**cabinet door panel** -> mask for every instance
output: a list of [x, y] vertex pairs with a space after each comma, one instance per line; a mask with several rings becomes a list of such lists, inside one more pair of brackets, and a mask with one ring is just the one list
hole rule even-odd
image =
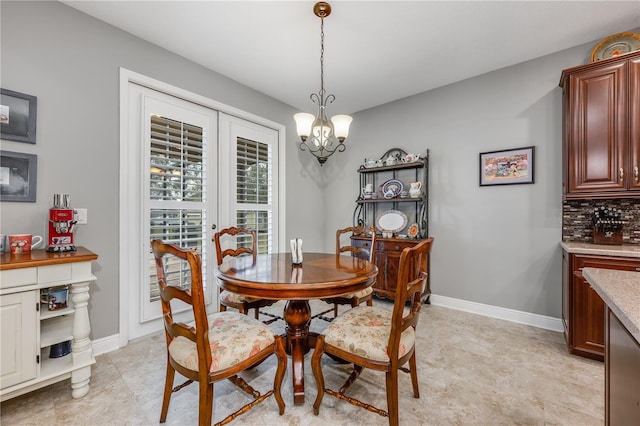
[[587, 281], [583, 278], [581, 273], [575, 273], [573, 281], [574, 312], [573, 324], [576, 325], [573, 336], [573, 345], [574, 349], [578, 349], [604, 357], [604, 343], [605, 307], [604, 303], [597, 293], [591, 287]]
[[607, 356], [605, 368], [605, 425], [636, 425], [640, 424], [640, 365], [640, 347], [638, 343], [614, 314], [607, 308], [608, 331], [607, 340]]
[[630, 112], [629, 116], [630, 122], [630, 151], [629, 155], [630, 161], [629, 170], [627, 174], [629, 181], [629, 189], [639, 191], [640, 189], [640, 58], [629, 61], [629, 92], [630, 96], [629, 105]]
[[38, 321], [36, 307], [38, 300], [36, 291], [23, 292], [11, 294], [0, 297], [0, 371], [0, 388], [4, 389], [13, 385], [35, 378], [37, 371], [36, 357], [38, 348], [37, 341], [37, 331]]
[[593, 69], [571, 75], [569, 84], [570, 92], [568, 103], [569, 113], [569, 136], [568, 145], [569, 164], [568, 168], [569, 192], [611, 191], [625, 189], [624, 181], [620, 177], [620, 170], [624, 168], [626, 142], [627, 138], [626, 115], [627, 94], [626, 90], [627, 72], [626, 63], [616, 63], [603, 68]]
[[585, 267], [634, 271], [640, 271], [640, 260], [627, 258], [587, 255], [579, 255], [575, 254], [570, 264], [571, 268], [571, 279], [569, 297], [569, 321], [567, 325], [569, 332], [569, 344], [573, 353], [600, 360], [604, 360], [605, 310], [605, 304], [584, 278], [581, 271]]

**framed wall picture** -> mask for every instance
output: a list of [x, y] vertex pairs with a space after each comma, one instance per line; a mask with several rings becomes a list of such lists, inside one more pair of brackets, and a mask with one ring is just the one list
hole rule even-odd
[[0, 139], [36, 144], [36, 121], [37, 101], [36, 97], [5, 89], [0, 89]]
[[534, 146], [498, 151], [479, 153], [480, 164], [479, 173], [480, 186], [504, 185], [513, 184], [530, 184], [534, 183]]
[[37, 156], [34, 154], [29, 154], [6, 151], [0, 151], [0, 201], [32, 202], [36, 202], [37, 164]]

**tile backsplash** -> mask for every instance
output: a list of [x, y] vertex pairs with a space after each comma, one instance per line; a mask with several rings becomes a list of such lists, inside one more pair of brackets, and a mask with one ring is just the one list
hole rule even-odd
[[608, 207], [622, 210], [624, 219], [623, 234], [623, 244], [640, 244], [640, 199], [609, 199], [595, 200], [592, 199], [588, 200], [564, 200], [563, 207], [562, 241], [569, 242], [580, 242], [593, 243], [593, 232], [592, 217], [594, 209], [598, 207]]

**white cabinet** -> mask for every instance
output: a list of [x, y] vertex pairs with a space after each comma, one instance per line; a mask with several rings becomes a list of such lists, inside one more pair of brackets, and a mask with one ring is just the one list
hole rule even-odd
[[0, 385], [4, 388], [35, 378], [37, 373], [37, 356], [39, 352], [37, 345], [38, 320], [36, 310], [38, 302], [38, 291], [34, 290], [0, 296], [0, 355], [1, 364]]
[[[97, 259], [97, 255], [79, 246], [78, 252], [61, 254], [46, 253], [42, 250], [35, 250], [30, 254], [17, 256], [6, 253], [0, 257], [0, 316], [1, 323], [0, 346], [0, 401], [6, 400], [44, 386], [70, 378], [73, 398], [80, 398], [88, 393], [91, 373], [91, 365], [95, 363], [89, 338], [90, 326], [88, 313], [89, 285], [96, 279], [91, 272], [91, 261]], [[63, 286], [68, 289], [68, 306], [63, 309], [49, 311], [46, 304], [40, 302], [40, 290]], [[57, 358], [49, 358], [51, 345], [71, 340], [71, 353]]]

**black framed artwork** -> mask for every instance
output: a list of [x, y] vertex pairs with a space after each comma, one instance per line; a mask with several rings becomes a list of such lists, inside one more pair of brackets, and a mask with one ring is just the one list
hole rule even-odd
[[480, 186], [506, 185], [515, 184], [534, 184], [534, 156], [535, 146], [496, 151], [480, 153], [479, 157], [480, 163], [479, 171], [480, 179]]
[[34, 154], [29, 154], [7, 151], [0, 151], [0, 201], [32, 202], [36, 202], [37, 166], [37, 156]]
[[0, 89], [0, 139], [36, 144], [36, 127], [37, 97], [5, 89]]

